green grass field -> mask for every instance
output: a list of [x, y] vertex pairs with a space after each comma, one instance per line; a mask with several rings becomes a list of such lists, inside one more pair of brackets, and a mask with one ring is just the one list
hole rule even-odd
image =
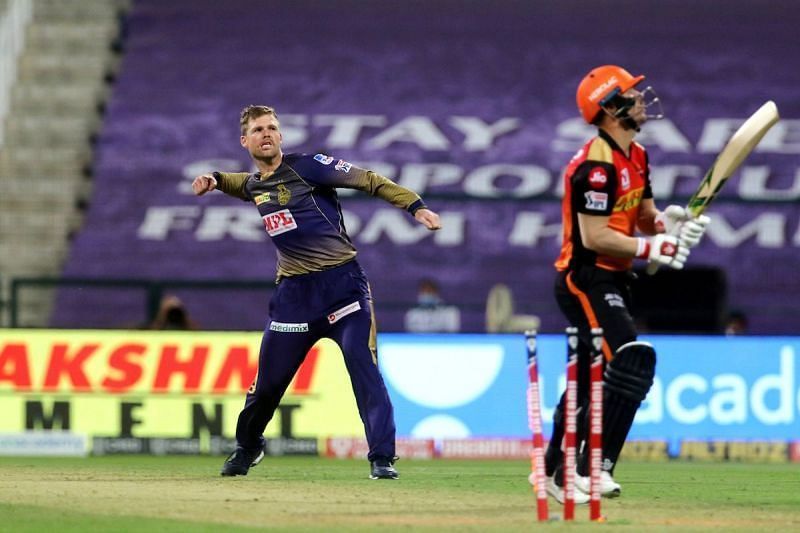
[[[604, 525], [587, 522], [588, 508], [578, 507], [576, 524], [536, 524], [535, 501], [527, 479], [529, 463], [522, 461], [399, 461], [400, 481], [369, 480], [367, 462], [310, 458], [267, 458], [246, 477], [222, 478], [218, 475], [222, 457], [144, 457], [118, 456], [81, 459], [0, 457], [0, 531], [171, 531], [239, 531], [262, 529], [293, 531], [526, 531], [541, 527], [552, 531], [597, 528], [607, 531], [800, 531], [800, 465], [775, 464], [671, 463], [627, 463], [620, 466], [615, 478], [623, 485], [623, 497], [603, 502]], [[560, 515], [561, 507], [550, 499], [551, 513]]]

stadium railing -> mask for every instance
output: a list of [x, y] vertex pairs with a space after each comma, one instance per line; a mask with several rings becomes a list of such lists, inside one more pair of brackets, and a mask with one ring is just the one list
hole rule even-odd
[[[33, 289], [51, 288], [104, 289], [135, 290], [144, 292], [144, 309], [142, 309], [141, 323], [149, 323], [156, 315], [163, 297], [170, 292], [178, 290], [267, 290], [271, 292], [275, 286], [273, 281], [243, 280], [222, 281], [218, 280], [184, 280], [110, 279], [43, 277], [32, 277], [30, 278], [11, 278], [9, 285], [9, 293], [7, 302], [9, 327], [14, 328], [30, 326], [21, 322], [21, 310], [23, 306], [23, 291]], [[85, 324], [87, 328], [96, 327], [92, 324]]]

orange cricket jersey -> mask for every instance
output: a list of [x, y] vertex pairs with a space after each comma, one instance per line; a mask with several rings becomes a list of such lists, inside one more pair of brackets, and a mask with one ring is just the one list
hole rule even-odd
[[641, 145], [635, 142], [631, 144], [629, 157], [625, 154], [608, 134], [600, 130], [599, 135], [586, 143], [571, 160], [564, 173], [564, 196], [562, 202], [562, 219], [563, 227], [561, 251], [555, 265], [560, 272], [575, 264], [591, 265], [608, 270], [621, 271], [631, 268], [633, 258], [622, 258], [602, 255], [583, 247], [578, 220], [578, 214], [609, 217], [609, 227], [628, 236], [633, 236], [642, 198], [652, 198], [647, 153]]

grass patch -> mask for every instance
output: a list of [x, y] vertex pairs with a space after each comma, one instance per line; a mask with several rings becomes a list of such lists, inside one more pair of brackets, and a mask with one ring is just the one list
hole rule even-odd
[[[368, 480], [368, 462], [317, 458], [268, 458], [245, 477], [221, 478], [218, 473], [223, 458], [195, 457], [110, 456], [85, 458], [0, 458], [0, 531], [244, 531], [256, 529], [295, 531], [411, 531], [528, 531], [535, 523], [535, 502], [527, 479], [528, 461], [399, 461], [399, 481]], [[554, 530], [595, 527], [633, 531], [755, 531], [800, 529], [800, 465], [666, 462], [662, 463], [623, 463], [615, 476], [623, 486], [623, 497], [603, 502], [603, 512], [609, 519], [603, 526], [588, 523], [588, 508], [578, 507], [576, 524], [547, 523], [547, 528]], [[560, 515], [561, 506], [550, 500], [551, 514]]]

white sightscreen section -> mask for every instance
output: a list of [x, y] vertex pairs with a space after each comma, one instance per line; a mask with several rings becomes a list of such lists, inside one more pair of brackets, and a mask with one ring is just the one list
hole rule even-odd
[[8, 0], [4, 2], [0, 0], [0, 148], [3, 144], [5, 127], [5, 119], [9, 108], [11, 91], [16, 79], [18, 58], [24, 46], [26, 29], [32, 17], [32, 0]]

